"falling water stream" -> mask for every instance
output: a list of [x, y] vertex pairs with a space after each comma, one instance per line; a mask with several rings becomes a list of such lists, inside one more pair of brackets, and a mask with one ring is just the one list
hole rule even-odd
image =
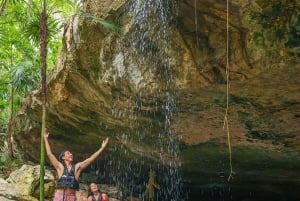
[[[131, 107], [123, 108], [116, 105], [112, 115], [126, 123], [130, 124], [131, 129], [120, 134], [120, 141], [124, 143], [124, 146], [117, 145], [114, 147], [115, 153], [121, 153], [121, 155], [116, 157], [124, 159], [112, 160], [104, 167], [106, 175], [102, 177], [113, 178], [110, 182], [115, 183], [120, 191], [120, 198], [137, 197], [141, 200], [149, 200], [149, 196], [154, 195], [153, 200], [158, 201], [170, 201], [185, 200], [185, 194], [183, 191], [182, 177], [180, 169], [179, 148], [179, 140], [172, 126], [172, 114], [176, 107], [176, 99], [173, 89], [175, 82], [175, 66], [171, 64], [168, 55], [170, 48], [169, 40], [171, 36], [166, 31], [171, 21], [175, 19], [176, 9], [176, 2], [171, 0], [138, 0], [128, 2], [128, 11], [134, 20], [132, 27], [125, 43], [124, 59], [127, 68], [124, 73], [131, 73], [133, 66], [137, 66], [140, 71], [144, 72], [144, 76], [152, 76], [151, 80], [155, 80], [157, 83], [148, 83], [143, 80], [136, 79], [137, 92], [132, 94], [132, 90], [125, 88], [120, 93], [126, 97], [126, 101]], [[153, 177], [154, 182], [158, 186], [152, 186], [154, 194], [147, 194], [147, 190], [149, 183], [149, 177]], [[132, 152], [139, 153], [136, 157], [132, 158]], [[131, 145], [135, 147], [130, 150]]]

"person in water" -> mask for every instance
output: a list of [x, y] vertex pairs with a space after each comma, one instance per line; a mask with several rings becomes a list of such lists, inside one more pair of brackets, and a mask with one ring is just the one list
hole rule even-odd
[[50, 145], [48, 141], [49, 133], [46, 128], [45, 130], [44, 137], [46, 153], [51, 163], [56, 170], [57, 174], [59, 178], [57, 182], [57, 186], [54, 197], [54, 201], [76, 201], [76, 193], [79, 189], [79, 184], [78, 180], [81, 173], [85, 168], [89, 166], [92, 162], [96, 160], [106, 147], [110, 138], [103, 139], [102, 145], [99, 149], [88, 158], [81, 162], [74, 164], [73, 161], [73, 154], [67, 150], [60, 153], [58, 160], [54, 155], [51, 150]]
[[92, 183], [89, 185], [87, 201], [109, 201], [108, 196], [107, 194], [101, 192], [98, 187], [96, 183]]

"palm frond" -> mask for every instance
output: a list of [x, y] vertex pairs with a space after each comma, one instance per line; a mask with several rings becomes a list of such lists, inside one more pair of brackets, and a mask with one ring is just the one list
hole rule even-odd
[[35, 17], [31, 19], [29, 23], [25, 26], [24, 33], [25, 38], [27, 38], [34, 42], [34, 44], [38, 44], [39, 42], [39, 17], [36, 17], [35, 15]]
[[8, 5], [16, 5], [18, 3], [23, 3], [25, 2], [26, 4], [26, 1], [22, 0], [1, 0], [0, 7], [0, 17]]
[[5, 42], [6, 44], [8, 40], [9, 42], [9, 39], [5, 30], [3, 27], [0, 27], [0, 43], [2, 46]]
[[20, 63], [11, 69], [11, 76], [13, 84], [16, 90], [17, 91], [21, 92], [25, 92], [25, 93], [33, 89], [36, 85], [40, 78], [39, 69], [40, 68], [35, 67], [30, 61], [26, 61]]
[[81, 15], [85, 17], [86, 18], [90, 19], [95, 22], [98, 23], [99, 23], [105, 27], [112, 30], [113, 31], [117, 33], [120, 33], [120, 27], [114, 23], [104, 19], [96, 17], [88, 13], [81, 11]]
[[[40, 16], [39, 14], [35, 14], [35, 15], [25, 27], [24, 31], [24, 35], [25, 37], [30, 39], [31, 40], [37, 45], [39, 42], [39, 32], [40, 20]], [[57, 33], [57, 32], [61, 31], [62, 26], [63, 26], [60, 20], [61, 19], [56, 19], [53, 17], [53, 13], [52, 10], [48, 10], [48, 19], [47, 23], [48, 35], [48, 40], [49, 40], [54, 37]]]
[[9, 0], [9, 3], [13, 4], [26, 2], [23, 0]]

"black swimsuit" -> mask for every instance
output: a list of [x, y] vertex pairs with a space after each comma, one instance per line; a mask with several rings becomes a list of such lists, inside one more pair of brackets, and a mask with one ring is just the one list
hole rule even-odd
[[79, 189], [79, 183], [75, 178], [75, 165], [72, 165], [71, 169], [69, 172], [66, 166], [64, 166], [64, 170], [63, 174], [59, 179], [57, 183], [57, 188], [64, 188], [68, 187], [70, 188], [78, 191]]
[[98, 197], [98, 200], [95, 200], [97, 199], [93, 196], [95, 195], [91, 195], [92, 197], [92, 201], [98, 201], [102, 201], [102, 193], [100, 193]]

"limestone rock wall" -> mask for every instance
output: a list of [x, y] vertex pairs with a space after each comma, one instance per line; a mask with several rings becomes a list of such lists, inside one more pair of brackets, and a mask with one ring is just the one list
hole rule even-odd
[[[89, 0], [84, 3], [84, 9], [92, 15], [117, 23], [121, 29], [120, 33], [113, 32], [102, 25], [79, 15], [72, 15], [66, 27], [62, 48], [56, 66], [48, 77], [47, 100], [47, 123], [54, 152], [58, 154], [62, 149], [70, 149], [76, 154], [77, 160], [81, 160], [97, 149], [105, 135], [111, 137], [111, 144], [103, 160], [109, 160], [110, 156], [122, 158], [116, 153], [119, 147], [125, 147], [132, 155], [128, 156], [122, 151], [129, 158], [137, 156], [157, 161], [172, 161], [173, 153], [167, 149], [170, 135], [169, 130], [174, 131], [180, 142], [175, 151], [182, 149], [180, 153], [185, 170], [191, 179], [199, 171], [207, 172], [207, 167], [199, 168], [203, 158], [194, 155], [195, 148], [206, 143], [215, 143], [227, 149], [227, 136], [223, 126], [227, 94], [229, 99], [229, 121], [233, 146], [246, 149], [250, 147], [272, 151], [299, 151], [299, 100], [299, 82], [296, 78], [299, 74], [299, 60], [288, 52], [284, 40], [273, 40], [270, 29], [265, 29], [251, 16], [255, 13], [268, 9], [268, 5], [260, 1], [251, 0], [245, 1], [230, 1], [228, 15], [225, 1], [207, 0], [183, 0], [169, 5], [172, 9], [156, 6], [154, 1], [105, 1]], [[41, 110], [40, 89], [35, 89], [28, 98], [15, 120], [15, 137], [26, 158], [35, 161], [39, 153], [36, 149], [39, 139]], [[228, 60], [230, 69], [230, 92], [226, 94], [227, 81], [226, 68]], [[227, 156], [222, 155], [221, 161], [228, 164]], [[209, 174], [214, 174], [215, 169], [211, 167]], [[172, 17], [174, 12], [178, 17]]]

